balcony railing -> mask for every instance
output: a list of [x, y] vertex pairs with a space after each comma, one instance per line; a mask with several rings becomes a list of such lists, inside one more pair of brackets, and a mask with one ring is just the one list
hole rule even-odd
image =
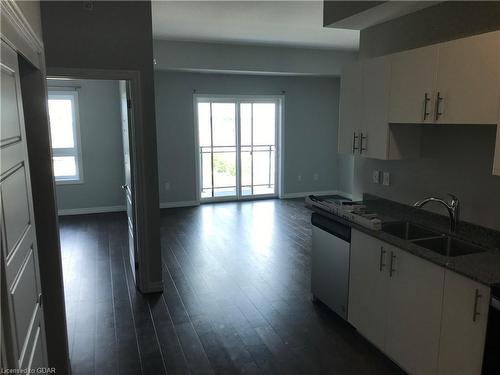
[[[200, 167], [202, 187], [202, 198], [207, 198], [221, 196], [232, 196], [237, 195], [238, 186], [241, 186], [241, 195], [248, 196], [266, 194], [274, 194], [275, 178], [274, 174], [275, 166], [275, 145], [265, 144], [259, 144], [257, 145], [242, 145], [238, 148], [237, 146], [200, 146]], [[233, 162], [222, 161], [222, 163], [232, 164], [223, 166], [228, 169], [234, 168], [235, 176], [224, 176], [224, 173], [220, 173], [218, 177], [228, 181], [234, 177], [234, 184], [227, 184], [217, 185], [215, 180], [214, 161], [216, 155], [225, 155], [229, 154], [234, 154]], [[254, 154], [261, 154], [267, 152], [267, 183], [254, 183], [254, 174], [255, 170], [254, 159]], [[246, 180], [250, 179], [250, 183], [238, 184], [236, 172], [238, 166], [236, 166], [237, 161], [236, 156], [239, 148], [240, 160], [242, 155], [246, 154], [250, 154], [250, 170], [245, 176], [240, 176], [240, 181], [245, 177]], [[204, 164], [204, 155], [210, 155], [209, 164], [210, 162], [210, 176], [206, 176]], [[254, 188], [260, 188], [268, 188], [262, 192], [256, 193]], [[241, 175], [245, 172], [239, 171]]]

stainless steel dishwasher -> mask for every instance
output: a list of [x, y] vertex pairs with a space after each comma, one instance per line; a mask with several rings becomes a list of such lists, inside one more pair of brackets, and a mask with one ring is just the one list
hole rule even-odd
[[348, 300], [349, 274], [351, 231], [350, 227], [337, 221], [329, 219], [317, 213], [313, 213], [311, 217], [312, 229], [312, 256], [311, 289], [313, 299], [318, 299], [344, 319], [347, 319]]

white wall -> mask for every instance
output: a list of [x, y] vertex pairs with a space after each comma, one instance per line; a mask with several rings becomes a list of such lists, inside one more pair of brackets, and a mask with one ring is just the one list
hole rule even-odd
[[[162, 72], [156, 71], [155, 78], [158, 154], [160, 193], [160, 203], [193, 201], [197, 198], [194, 148], [195, 132], [193, 106], [193, 93], [235, 95], [281, 95], [285, 91], [284, 150], [284, 190], [286, 194], [316, 191], [329, 191], [337, 189], [338, 181], [336, 155], [338, 117], [339, 79], [324, 77], [300, 77], [241, 75], [171, 72]], [[312, 178], [316, 172], [320, 178], [316, 181]], [[169, 182], [170, 190], [165, 190], [165, 182]], [[298, 181], [298, 175], [302, 175], [302, 180]]]
[[57, 203], [59, 211], [92, 208], [125, 207], [125, 199], [121, 186], [124, 182], [124, 171], [120, 105], [118, 81], [90, 80], [68, 81], [60, 81], [48, 80], [49, 88], [60, 86], [79, 86], [78, 90], [80, 123], [80, 133], [82, 152], [82, 165], [84, 182], [80, 184], [56, 184]]
[[340, 76], [341, 68], [346, 64], [356, 59], [357, 53], [350, 51], [339, 51], [319, 49], [241, 45], [229, 44], [167, 41], [163, 40], [154, 40], [153, 47], [157, 70], [170, 70], [215, 72], [249, 74], [282, 74], [326, 76]]

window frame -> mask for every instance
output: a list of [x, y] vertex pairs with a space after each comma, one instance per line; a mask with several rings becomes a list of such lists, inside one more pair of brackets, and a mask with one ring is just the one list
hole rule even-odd
[[74, 147], [70, 148], [53, 148], [51, 143], [52, 159], [53, 164], [53, 157], [58, 157], [71, 156], [75, 157], [76, 165], [76, 175], [70, 176], [63, 176], [57, 177], [54, 173], [54, 178], [56, 185], [73, 184], [80, 184], [84, 183], [83, 169], [82, 164], [82, 157], [80, 133], [79, 104], [79, 100], [78, 91], [75, 89], [70, 89], [60, 88], [54, 89], [48, 88], [48, 100], [59, 99], [70, 99], [72, 103], [73, 127]]

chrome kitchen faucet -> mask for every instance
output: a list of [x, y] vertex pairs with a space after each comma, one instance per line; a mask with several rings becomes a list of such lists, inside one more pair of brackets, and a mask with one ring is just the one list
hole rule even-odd
[[459, 198], [452, 194], [447, 194], [451, 197], [451, 201], [448, 203], [442, 199], [434, 197], [429, 197], [418, 201], [414, 203], [414, 207], [421, 208], [425, 205], [430, 202], [434, 202], [439, 203], [445, 206], [448, 212], [450, 221], [450, 231], [454, 233], [458, 224], [459, 220], [460, 204]]

